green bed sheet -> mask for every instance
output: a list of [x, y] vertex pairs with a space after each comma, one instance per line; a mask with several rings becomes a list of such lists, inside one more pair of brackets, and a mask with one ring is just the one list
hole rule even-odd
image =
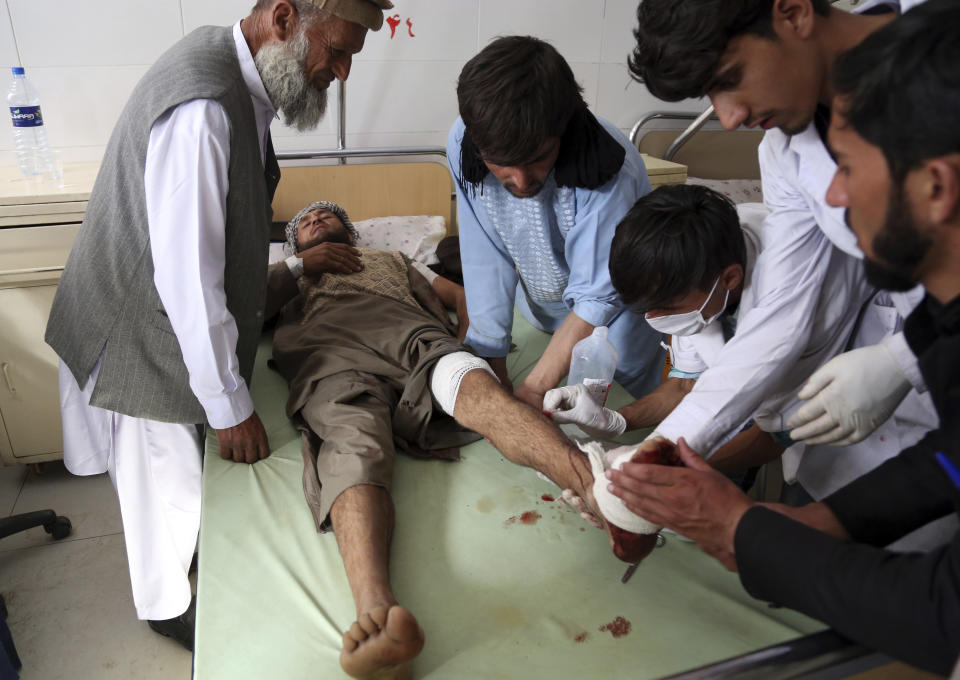
[[[785, 609], [775, 609], [746, 595], [737, 578], [691, 544], [670, 538], [642, 564], [628, 583], [620, 583], [626, 566], [611, 555], [605, 534], [587, 526], [572, 509], [549, 499], [559, 491], [530, 471], [507, 461], [483, 440], [464, 448], [459, 463], [398, 457], [393, 488], [397, 524], [391, 554], [391, 573], [397, 599], [416, 615], [426, 635], [426, 645], [414, 665], [414, 677], [435, 679], [590, 678], [658, 678], [824, 629], [823, 624]], [[215, 437], [208, 436], [204, 464], [194, 671], [196, 680], [289, 679], [345, 678], [338, 664], [341, 636], [356, 616], [334, 535], [318, 535], [302, 494], [300, 440], [283, 413], [288, 389], [280, 376], [266, 367], [271, 341], [263, 337], [252, 386], [256, 410], [266, 426], [273, 454], [252, 466], [220, 460]], [[507, 360], [512, 379], [522, 378], [539, 357], [550, 338], [515, 315], [514, 351]], [[621, 387], [613, 386], [609, 402], [617, 407], [630, 400]]]

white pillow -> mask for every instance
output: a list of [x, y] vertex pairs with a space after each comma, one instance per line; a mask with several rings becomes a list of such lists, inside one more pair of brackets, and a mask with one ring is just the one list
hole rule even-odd
[[269, 243], [268, 264], [273, 264], [282, 260], [285, 260], [288, 255], [287, 250], [287, 242], [274, 242]]
[[353, 222], [359, 236], [357, 246], [385, 250], [398, 250], [413, 260], [426, 264], [435, 264], [439, 261], [435, 253], [437, 245], [447, 234], [445, 220], [442, 216], [422, 216], [396, 216], [372, 218]]

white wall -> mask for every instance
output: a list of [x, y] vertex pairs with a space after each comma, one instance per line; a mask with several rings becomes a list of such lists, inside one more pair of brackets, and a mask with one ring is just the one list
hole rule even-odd
[[[666, 104], [652, 97], [643, 86], [630, 80], [625, 61], [631, 47], [637, 0], [395, 0], [393, 13], [402, 17], [392, 40], [387, 23], [379, 32], [369, 32], [364, 49], [355, 59], [347, 85], [347, 147], [352, 148], [379, 146], [443, 145], [456, 112], [455, 81], [465, 62], [497, 35], [531, 34], [549, 41], [566, 57], [584, 90], [586, 100], [594, 111], [627, 131], [641, 114], [654, 109], [701, 110], [703, 103]], [[136, 82], [163, 51], [197, 26], [208, 24], [229, 25], [247, 14], [254, 0], [0, 0], [0, 67], [22, 64], [39, 92], [51, 146], [62, 149], [65, 160], [99, 160], [118, 115]], [[327, 119], [311, 134], [299, 134], [275, 121], [272, 134], [278, 151], [336, 148], [336, 86], [332, 86]], [[12, 134], [0, 132], [0, 165], [13, 165]], [[406, 19], [411, 20], [413, 37], [409, 37]]]

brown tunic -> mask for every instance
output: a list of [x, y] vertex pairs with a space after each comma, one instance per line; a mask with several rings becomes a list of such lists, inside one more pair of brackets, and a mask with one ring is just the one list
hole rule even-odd
[[[441, 356], [466, 349], [455, 337], [456, 328], [429, 283], [400, 253], [362, 249], [363, 270], [355, 274], [326, 274], [318, 279], [305, 276], [295, 280], [284, 262], [270, 266], [267, 317], [281, 310], [273, 342], [274, 365], [291, 385], [286, 412], [304, 432], [305, 491], [319, 529], [325, 527], [330, 505], [335, 499], [326, 491], [340, 492], [353, 484], [370, 483], [389, 487], [389, 465], [362, 465], [346, 479], [324, 482], [327, 450], [357, 450], [358, 432], [368, 426], [328, 428], [329, 432], [345, 438], [340, 446], [337, 441], [321, 441], [308, 425], [302, 411], [307, 403], [326, 420], [357, 418], [344, 409], [343, 395], [349, 395], [347, 406], [355, 409], [375, 392], [378, 403], [389, 401], [387, 411], [375, 410], [387, 433], [407, 452], [457, 459], [456, 448], [479, 438], [475, 433], [462, 429], [435, 405], [429, 387], [430, 370]], [[384, 436], [370, 438], [368, 448], [383, 448]], [[341, 462], [334, 469], [345, 469]], [[392, 459], [392, 450], [384, 453]]]

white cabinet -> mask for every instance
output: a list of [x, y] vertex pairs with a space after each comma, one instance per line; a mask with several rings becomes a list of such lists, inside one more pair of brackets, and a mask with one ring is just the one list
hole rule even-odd
[[76, 236], [97, 168], [97, 163], [65, 167], [63, 187], [53, 187], [40, 180], [23, 178], [15, 168], [0, 168], [0, 456], [4, 464], [35, 463], [62, 458], [62, 432], [59, 407], [57, 356], [44, 341], [47, 320], [60, 275]]
[[0, 289], [0, 418], [0, 451], [7, 462], [36, 462], [62, 457], [62, 442], [58, 401], [57, 356], [42, 340], [50, 307], [56, 290], [56, 285], [41, 285]]

